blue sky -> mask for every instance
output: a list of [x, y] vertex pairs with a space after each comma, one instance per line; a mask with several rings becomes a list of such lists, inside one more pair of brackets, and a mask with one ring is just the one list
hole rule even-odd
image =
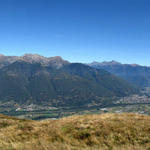
[[78, 62], [105, 61], [115, 60], [124, 63], [136, 63], [144, 65], [150, 65], [150, 0], [0, 0], [0, 53], [7, 55], [22, 55], [25, 53], [37, 53], [46, 56], [60, 56], [72, 62]]

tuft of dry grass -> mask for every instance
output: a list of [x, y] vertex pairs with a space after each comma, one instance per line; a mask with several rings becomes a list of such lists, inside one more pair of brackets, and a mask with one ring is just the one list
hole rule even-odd
[[11, 117], [0, 115], [0, 150], [150, 150], [150, 116], [139, 115], [135, 114], [104, 114], [102, 115], [94, 115], [72, 116], [68, 117], [57, 120], [47, 120], [39, 121], [23, 120]]

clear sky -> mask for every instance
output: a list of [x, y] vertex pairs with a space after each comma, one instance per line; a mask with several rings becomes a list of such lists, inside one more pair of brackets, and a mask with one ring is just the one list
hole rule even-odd
[[60, 56], [72, 62], [78, 62], [105, 61], [115, 60], [124, 63], [136, 63], [144, 65], [150, 65], [150, 0], [0, 0], [0, 53], [7, 55], [21, 55], [25, 53], [37, 53], [46, 56]]

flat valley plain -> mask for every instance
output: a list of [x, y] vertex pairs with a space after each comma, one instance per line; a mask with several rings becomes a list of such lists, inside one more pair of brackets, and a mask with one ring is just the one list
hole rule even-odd
[[[14, 116], [21, 119], [44, 120], [42, 119], [52, 119], [52, 120], [69, 116], [75, 115], [94, 114], [113, 113], [128, 113], [126, 112], [132, 113], [136, 113], [141, 114], [150, 115], [150, 101], [149, 88], [148, 88], [141, 90], [142, 95], [134, 95], [126, 97], [120, 98], [119, 97], [114, 100], [108, 98], [108, 100], [104, 99], [104, 100], [109, 103], [102, 104], [98, 104], [92, 103], [84, 106], [80, 106], [74, 107], [76, 106], [70, 107], [72, 106], [66, 107], [53, 107], [47, 103], [48, 104], [42, 105], [37, 105], [33, 104], [23, 105], [16, 104], [12, 102], [6, 103], [1, 103], [0, 106], [0, 113], [5, 115]], [[118, 101], [115, 100], [118, 99]]]

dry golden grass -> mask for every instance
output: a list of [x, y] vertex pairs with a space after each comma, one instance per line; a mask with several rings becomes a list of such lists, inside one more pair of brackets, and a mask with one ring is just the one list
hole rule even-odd
[[0, 115], [0, 150], [150, 150], [150, 116], [139, 115], [135, 114], [106, 114], [102, 115], [93, 115], [73, 116], [56, 120], [33, 121], [27, 120], [22, 120], [6, 116]]

